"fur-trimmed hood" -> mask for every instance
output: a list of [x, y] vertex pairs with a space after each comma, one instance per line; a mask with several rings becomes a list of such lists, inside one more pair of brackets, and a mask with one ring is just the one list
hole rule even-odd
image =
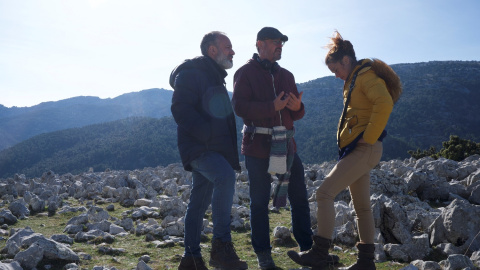
[[[402, 92], [402, 87], [400, 79], [398, 76], [388, 64], [378, 59], [375, 58], [371, 59], [363, 59], [359, 61], [359, 64], [362, 65], [370, 62], [370, 67], [366, 67], [365, 71], [371, 68], [379, 77], [385, 81], [388, 90], [391, 96], [394, 103], [398, 101]], [[363, 70], [358, 73], [365, 72]]]

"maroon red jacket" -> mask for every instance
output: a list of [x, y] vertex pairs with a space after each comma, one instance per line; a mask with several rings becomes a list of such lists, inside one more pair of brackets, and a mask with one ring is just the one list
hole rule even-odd
[[[299, 95], [293, 74], [287, 70], [279, 66], [272, 71], [264, 69], [260, 63], [252, 58], [247, 63], [237, 70], [234, 76], [234, 85], [232, 103], [235, 113], [243, 119], [244, 124], [248, 126], [265, 127], [270, 128], [283, 125], [289, 130], [294, 129], [294, 121], [301, 119], [305, 115], [304, 103], [301, 104], [301, 109], [295, 112], [285, 108], [280, 111], [281, 115], [275, 111], [273, 100], [283, 91], [286, 93], [293, 93], [298, 97]], [[260, 134], [256, 134], [252, 137], [252, 133], [244, 133], [242, 141], [241, 154], [261, 158], [268, 158], [270, 153], [271, 135]]]

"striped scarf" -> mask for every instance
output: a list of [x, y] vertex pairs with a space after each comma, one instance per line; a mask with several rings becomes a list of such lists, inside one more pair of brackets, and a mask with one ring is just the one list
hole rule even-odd
[[288, 186], [291, 173], [291, 167], [293, 163], [294, 155], [295, 154], [294, 149], [293, 137], [295, 132], [294, 130], [288, 130], [283, 126], [273, 127], [269, 166], [269, 174], [276, 175], [278, 179], [278, 183], [274, 190], [273, 197], [273, 207], [282, 207], [286, 206], [286, 203], [288, 191]]

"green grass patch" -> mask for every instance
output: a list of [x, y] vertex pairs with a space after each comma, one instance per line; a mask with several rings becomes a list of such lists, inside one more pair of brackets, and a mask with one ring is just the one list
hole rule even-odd
[[[184, 248], [179, 244], [166, 248], [157, 248], [150, 242], [145, 241], [145, 235], [137, 236], [133, 234], [123, 237], [116, 237], [114, 242], [109, 244], [92, 241], [85, 243], [74, 243], [70, 248], [78, 254], [82, 252], [90, 255], [92, 260], [80, 260], [79, 267], [86, 269], [91, 269], [95, 266], [115, 267], [119, 269], [134, 269], [142, 255], [150, 255], [151, 261], [147, 264], [153, 269], [177, 269]], [[46, 213], [41, 213], [20, 221], [9, 228], [20, 228], [31, 227], [34, 232], [42, 234], [47, 237], [62, 233], [69, 219], [83, 213], [81, 212], [50, 215], [49, 217]], [[250, 230], [231, 231], [233, 240], [238, 256], [247, 262], [250, 269], [258, 269], [257, 265], [256, 256], [251, 245]], [[277, 242], [272, 238], [272, 257], [280, 270], [302, 269], [285, 255], [288, 250], [299, 251], [298, 245], [293, 239], [282, 242]], [[290, 228], [291, 220], [291, 213], [286, 209], [281, 208], [278, 213], [269, 213], [270, 220], [271, 236], [276, 226], [284, 226]], [[356, 256], [351, 248], [343, 247], [343, 251], [331, 251], [339, 256], [342, 263], [339, 267], [347, 266], [355, 262]], [[406, 264], [392, 262], [376, 263], [378, 270], [391, 270], [403, 268]], [[210, 247], [211, 233], [202, 241], [202, 254], [208, 265]], [[111, 255], [103, 254], [97, 250], [101, 246], [124, 249], [126, 253]], [[122, 207], [118, 204], [114, 204], [115, 210], [108, 213], [112, 216], [121, 219], [124, 211], [134, 209]], [[69, 200], [68, 203], [73, 206], [81, 205], [74, 200]], [[6, 245], [4, 240], [0, 245], [0, 249]], [[52, 261], [53, 270], [57, 267]], [[101, 205], [104, 209], [107, 205]], [[209, 215], [205, 216], [210, 219]]]

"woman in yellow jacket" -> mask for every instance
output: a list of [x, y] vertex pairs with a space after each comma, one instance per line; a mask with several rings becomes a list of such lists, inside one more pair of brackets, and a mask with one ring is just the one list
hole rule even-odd
[[351, 270], [376, 269], [374, 262], [374, 221], [370, 203], [370, 172], [380, 161], [382, 154], [382, 140], [386, 135], [385, 127], [394, 104], [398, 99], [402, 90], [400, 80], [393, 70], [385, 63], [377, 59], [372, 60], [368, 59], [357, 61], [352, 43], [345, 39], [336, 31], [328, 47], [330, 49], [324, 62], [335, 76], [345, 81], [343, 90], [344, 104], [344, 109], [338, 125], [337, 140], [339, 148], [339, 161], [316, 191], [318, 231], [313, 238], [314, 244], [309, 251], [298, 253], [292, 250], [287, 253], [291, 259], [303, 266], [310, 266], [313, 270], [322, 268], [333, 262], [327, 252], [332, 243], [332, 236], [334, 228], [335, 218], [334, 197], [348, 186], [356, 214], [360, 242], [356, 244], [359, 251], [357, 262], [347, 269]]

